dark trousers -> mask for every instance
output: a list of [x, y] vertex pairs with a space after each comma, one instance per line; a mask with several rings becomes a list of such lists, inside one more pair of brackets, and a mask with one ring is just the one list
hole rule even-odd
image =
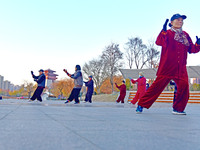
[[40, 101], [42, 101], [41, 95], [43, 91], [44, 87], [37, 87], [37, 88], [34, 93], [32, 97], [31, 96], [31, 100], [35, 100], [36, 99]]
[[86, 103], [88, 100], [91, 104], [92, 102], [92, 93], [88, 92], [87, 93], [85, 99]]
[[73, 101], [75, 98], [75, 102], [79, 103], [79, 101], [78, 97], [80, 93], [81, 88], [73, 88], [73, 90], [72, 90], [70, 95], [68, 99], [69, 101]]

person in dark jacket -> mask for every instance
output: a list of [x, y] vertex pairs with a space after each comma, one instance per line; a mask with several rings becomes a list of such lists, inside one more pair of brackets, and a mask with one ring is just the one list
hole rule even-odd
[[45, 70], [41, 69], [39, 71], [39, 76], [35, 76], [33, 72], [34, 71], [31, 71], [32, 77], [33, 77], [35, 82], [37, 82], [38, 85], [36, 90], [35, 91], [33, 95], [30, 99], [30, 101], [34, 101], [36, 99], [41, 102], [42, 102], [42, 100], [41, 95], [45, 87], [46, 75], [45, 77], [44, 71]]
[[65, 103], [69, 103], [75, 99], [75, 104], [79, 104], [79, 100], [78, 97], [80, 93], [81, 89], [83, 85], [83, 78], [80, 65], [76, 65], [75, 69], [75, 73], [73, 74], [69, 74], [67, 70], [65, 69], [63, 70], [67, 75], [73, 79], [74, 79], [74, 87], [69, 97]]
[[170, 85], [173, 85], [174, 87], [174, 93], [173, 104], [175, 102], [177, 91], [177, 86], [175, 82], [174, 81], [170, 81]]
[[120, 91], [120, 94], [117, 100], [116, 99], [116, 103], [120, 103], [118, 102], [124, 103], [124, 99], [126, 95], [126, 88], [125, 81], [123, 80], [121, 85], [119, 87], [116, 82], [115, 84], [116, 86]]
[[92, 97], [94, 90], [94, 83], [92, 79], [92, 76], [89, 76], [89, 81], [88, 82], [84, 82], [86, 87], [87, 87], [87, 91], [85, 99], [85, 103], [86, 102], [92, 103]]

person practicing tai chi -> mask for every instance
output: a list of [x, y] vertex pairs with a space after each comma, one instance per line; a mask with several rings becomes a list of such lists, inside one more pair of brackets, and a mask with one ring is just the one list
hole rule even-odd
[[124, 99], [126, 95], [126, 88], [125, 81], [123, 80], [121, 85], [119, 87], [116, 82], [115, 84], [116, 86], [120, 91], [120, 94], [117, 100], [116, 99], [116, 103], [121, 103], [119, 102], [124, 103]]
[[67, 70], [65, 69], [63, 70], [67, 75], [73, 79], [74, 79], [74, 86], [73, 90], [72, 90], [70, 95], [66, 102], [64, 103], [69, 103], [75, 99], [75, 103], [73, 104], [79, 104], [79, 99], [78, 97], [80, 93], [81, 89], [83, 85], [83, 78], [80, 65], [76, 65], [75, 69], [75, 73], [73, 74], [69, 74]]
[[86, 87], [87, 87], [87, 91], [85, 99], [84, 103], [85, 102], [86, 103], [87, 102], [92, 103], [92, 97], [94, 90], [94, 83], [92, 79], [92, 76], [89, 76], [89, 81], [88, 82], [84, 82]]
[[136, 80], [132, 80], [134, 79], [129, 78], [134, 85], [137, 81], [138, 84], [137, 85], [137, 91], [135, 96], [131, 102], [134, 106], [135, 105], [145, 93], [146, 89], [146, 79], [141, 71], [139, 74], [139, 78]]
[[39, 71], [39, 76], [35, 76], [33, 72], [34, 71], [31, 71], [32, 77], [33, 77], [35, 82], [37, 82], [38, 85], [36, 90], [35, 91], [33, 95], [30, 99], [29, 101], [34, 101], [36, 99], [41, 102], [42, 102], [42, 100], [41, 95], [45, 87], [46, 75], [45, 77], [44, 71], [45, 70], [41, 69]]
[[179, 115], [187, 115], [184, 111], [188, 101], [189, 97], [189, 88], [188, 75], [186, 67], [187, 59], [187, 53], [196, 53], [200, 51], [200, 38], [196, 37], [196, 41], [195, 46], [193, 43], [188, 33], [182, 30], [183, 21], [187, 17], [184, 15], [174, 14], [171, 18], [169, 25], [171, 28], [167, 31], [167, 26], [169, 19], [167, 19], [163, 26], [162, 30], [158, 36], [156, 42], [157, 45], [162, 47], [161, 56], [159, 66], [157, 73], [157, 77], [153, 83], [146, 92], [144, 96], [142, 96], [138, 104], [136, 111], [137, 113], [141, 113], [143, 111], [143, 107], [149, 109], [156, 100], [161, 93], [171, 80], [175, 82], [177, 86], [177, 91], [175, 100], [173, 103], [173, 109], [172, 113]]

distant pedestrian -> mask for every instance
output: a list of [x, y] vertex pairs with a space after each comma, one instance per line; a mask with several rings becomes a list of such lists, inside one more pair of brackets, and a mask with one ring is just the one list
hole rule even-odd
[[29, 101], [34, 101], [36, 99], [41, 102], [42, 102], [42, 100], [41, 95], [45, 87], [46, 75], [45, 77], [44, 71], [45, 70], [41, 69], [39, 71], [39, 76], [35, 76], [33, 72], [34, 71], [31, 71], [32, 77], [33, 77], [35, 82], [37, 82], [38, 85], [36, 90], [35, 91], [33, 95], [30, 99]]
[[93, 76], [89, 76], [89, 81], [88, 82], [84, 82], [86, 87], [87, 87], [87, 91], [85, 99], [85, 103], [86, 102], [92, 103], [92, 97], [94, 90], [94, 83], [92, 77]]
[[173, 85], [174, 87], [174, 93], [173, 104], [175, 102], [177, 91], [177, 86], [175, 82], [174, 81], [170, 81], [170, 85]]
[[123, 80], [121, 85], [118, 86], [117, 83], [115, 83], [116, 87], [120, 90], [120, 94], [117, 100], [116, 101], [117, 103], [121, 103], [119, 102], [124, 103], [124, 99], [126, 95], [126, 88], [125, 81]]
[[64, 71], [67, 75], [73, 79], [74, 79], [74, 86], [73, 90], [72, 90], [70, 95], [66, 102], [64, 103], [69, 103], [75, 99], [75, 104], [79, 104], [79, 102], [80, 102], [78, 97], [79, 97], [80, 92], [83, 85], [83, 78], [80, 65], [76, 65], [75, 69], [75, 73], [73, 74], [69, 74], [67, 70], [65, 68]]
[[139, 78], [136, 80], [130, 78], [132, 83], [135, 84], [137, 81], [137, 91], [135, 96], [131, 102], [134, 106], [135, 105], [145, 93], [146, 89], [146, 78], [145, 78], [143, 73], [141, 71], [139, 74]]

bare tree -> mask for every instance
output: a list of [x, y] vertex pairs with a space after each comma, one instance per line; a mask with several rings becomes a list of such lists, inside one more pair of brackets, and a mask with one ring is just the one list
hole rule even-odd
[[23, 90], [24, 95], [27, 95], [29, 99], [31, 96], [31, 95], [36, 88], [36, 84], [35, 86], [32, 82], [24, 81], [24, 82], [21, 87]]
[[122, 65], [123, 64], [119, 61], [123, 58], [123, 53], [121, 52], [119, 48], [119, 44], [111, 43], [110, 45], [106, 46], [104, 52], [103, 50], [102, 55], [101, 57], [104, 63], [107, 67], [106, 66], [107, 71], [104, 73], [108, 73], [107, 74], [110, 78], [110, 82], [112, 86], [112, 93], [113, 91], [113, 76], [117, 73], [119, 69]]
[[89, 62], [84, 64], [83, 69], [82, 68], [83, 72], [88, 76], [84, 78], [86, 78], [91, 75], [93, 76], [93, 80], [96, 86], [97, 91], [98, 93], [100, 92], [100, 88], [103, 82], [107, 77], [107, 74], [105, 73], [106, 69], [106, 65], [103, 62], [101, 58], [97, 58], [99, 59], [94, 59], [90, 61]]
[[154, 43], [156, 42], [150, 41], [147, 47], [147, 51], [146, 54], [148, 59], [148, 63], [147, 61], [146, 66], [149, 68], [156, 68], [156, 66], [158, 63], [160, 57], [160, 53], [157, 48], [156, 48]]
[[129, 65], [129, 67], [131, 70], [134, 63], [135, 63], [136, 68], [138, 69], [142, 69], [148, 60], [147, 56], [146, 58], [146, 53], [147, 47], [144, 43], [143, 45], [142, 39], [138, 38], [140, 37], [136, 37], [134, 38], [129, 38], [127, 43], [124, 45], [126, 45], [125, 50], [126, 48], [126, 57], [128, 61]]

